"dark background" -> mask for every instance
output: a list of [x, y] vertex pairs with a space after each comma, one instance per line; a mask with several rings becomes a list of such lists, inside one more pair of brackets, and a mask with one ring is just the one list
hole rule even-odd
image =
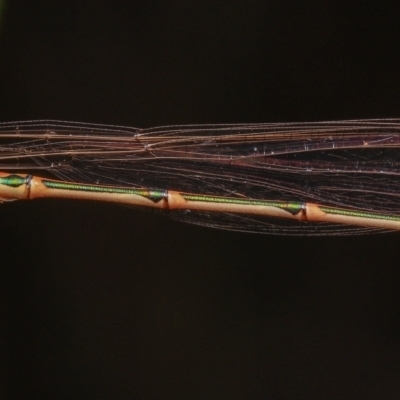
[[[72, 201], [42, 200], [4, 204], [0, 208], [1, 394], [5, 399], [31, 398], [162, 399], [378, 399], [397, 399], [400, 395], [400, 301], [399, 286], [400, 234], [341, 238], [291, 238], [224, 232], [182, 224], [115, 205]], [[133, 1], [79, 0], [25, 1], [7, 1], [0, 26], [0, 121], [48, 118], [143, 127], [171, 124], [311, 121], [362, 118], [400, 117], [400, 30], [398, 11], [384, 2], [377, 8], [362, 2], [313, 1], [303, 2], [265, 1]]]

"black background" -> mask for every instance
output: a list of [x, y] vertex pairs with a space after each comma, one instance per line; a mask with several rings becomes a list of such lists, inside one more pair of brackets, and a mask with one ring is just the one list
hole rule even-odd
[[[339, 398], [396, 399], [400, 397], [400, 303], [399, 286], [400, 234], [375, 235], [352, 238], [290, 238], [224, 232], [182, 224], [115, 205], [69, 201], [43, 200], [4, 204], [0, 206], [1, 391], [3, 398], [190, 399], [335, 399]], [[302, 2], [266, 1], [133, 1], [79, 0], [25, 1], [7, 1], [0, 33], [0, 120], [55, 119], [145, 127], [170, 124], [309, 121], [400, 116], [400, 32], [398, 11], [383, 1], [378, 8], [361, 2], [314, 1]]]

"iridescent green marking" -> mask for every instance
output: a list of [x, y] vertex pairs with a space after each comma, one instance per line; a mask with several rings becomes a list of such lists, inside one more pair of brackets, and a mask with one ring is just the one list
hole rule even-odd
[[320, 209], [324, 212], [328, 214], [341, 215], [343, 216], [356, 217], [371, 219], [385, 220], [394, 221], [400, 221], [400, 217], [398, 216], [389, 215], [373, 213], [358, 211], [347, 210], [331, 208], [329, 207], [320, 206]]
[[4, 185], [15, 188], [28, 184], [29, 178], [29, 176], [23, 177], [16, 175], [11, 175], [4, 177], [0, 177], [0, 185]]
[[248, 199], [216, 197], [211, 196], [201, 195], [187, 194], [183, 193], [182, 196], [185, 200], [190, 201], [205, 202], [225, 204], [233, 204], [249, 206], [256, 206], [273, 207], [281, 209], [295, 215], [302, 211], [304, 208], [304, 203], [300, 202], [289, 202], [269, 201]]
[[123, 188], [119, 188], [93, 185], [77, 184], [64, 182], [60, 182], [47, 180], [42, 180], [42, 182], [46, 187], [51, 189], [68, 190], [86, 192], [99, 193], [122, 194], [135, 195], [144, 197], [156, 203], [164, 199], [166, 195], [165, 191], [161, 190], [135, 189]]

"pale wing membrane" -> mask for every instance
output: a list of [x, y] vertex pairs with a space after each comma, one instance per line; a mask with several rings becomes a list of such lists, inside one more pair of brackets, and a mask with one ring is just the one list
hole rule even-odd
[[[330, 206], [400, 215], [400, 120], [368, 120], [318, 123], [197, 126], [178, 126], [144, 129], [47, 121], [0, 124], [0, 170], [46, 175], [72, 182], [91, 183], [136, 187], [145, 187], [211, 195], [258, 199], [310, 202]], [[187, 211], [164, 212], [172, 218], [196, 224], [238, 231], [303, 235], [338, 235], [380, 231], [380, 229], [295, 221], [237, 214]]]

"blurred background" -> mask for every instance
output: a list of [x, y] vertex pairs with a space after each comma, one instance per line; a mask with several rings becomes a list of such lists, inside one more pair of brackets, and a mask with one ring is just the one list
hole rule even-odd
[[[337, 399], [394, 399], [400, 397], [400, 307], [400, 234], [376, 235], [348, 238], [289, 238], [225, 232], [182, 224], [121, 206], [73, 201], [41, 200], [0, 205], [1, 395], [4, 399], [32, 398], [161, 399]], [[376, 7], [363, 2], [311, 1], [304, 2], [260, 1], [149, 1], [73, 0], [33, 1], [0, 1], [0, 121], [54, 119], [144, 127], [172, 124], [312, 121], [364, 118], [400, 117], [400, 31], [397, 11], [386, 3]]]

